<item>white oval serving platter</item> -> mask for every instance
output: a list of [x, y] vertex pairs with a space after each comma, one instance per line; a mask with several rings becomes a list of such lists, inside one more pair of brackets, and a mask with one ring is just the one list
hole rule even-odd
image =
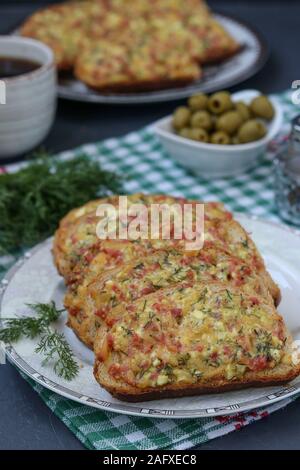
[[[141, 403], [125, 403], [114, 398], [97, 384], [93, 376], [93, 353], [82, 344], [65, 324], [66, 317], [62, 317], [54, 327], [66, 335], [80, 366], [80, 372], [75, 380], [68, 382], [56, 376], [50, 366], [42, 366], [42, 358], [34, 352], [36, 345], [35, 340], [22, 340], [12, 345], [7, 346], [7, 356], [14, 364], [32, 379], [58, 394], [86, 405], [119, 413], [131, 415], [172, 418], [191, 418], [224, 415], [246, 411], [279, 401], [300, 392], [300, 377], [285, 386], [254, 388], [230, 392], [175, 399], [166, 399]], [[268, 269], [281, 288], [282, 299], [279, 309], [295, 340], [300, 340], [300, 233], [287, 227], [243, 215], [236, 215], [239, 221], [252, 236], [264, 258]], [[52, 260], [51, 248], [52, 240], [49, 239], [31, 250], [12, 268], [0, 284], [0, 295], [1, 317], [11, 317], [22, 314], [30, 314], [28, 303], [56, 301], [57, 306], [61, 307], [65, 288], [63, 281], [57, 273]]]

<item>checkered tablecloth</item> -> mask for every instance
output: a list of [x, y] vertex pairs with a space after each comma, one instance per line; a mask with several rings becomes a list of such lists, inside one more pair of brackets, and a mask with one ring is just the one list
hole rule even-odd
[[[219, 179], [206, 179], [193, 175], [171, 159], [163, 150], [153, 133], [151, 126], [129, 134], [121, 138], [112, 138], [102, 142], [85, 145], [79, 148], [63, 153], [61, 157], [70, 158], [83, 152], [99, 160], [104, 168], [117, 171], [126, 178], [125, 187], [128, 192], [141, 192], [164, 193], [202, 200], [222, 200], [230, 210], [245, 212], [273, 220], [279, 220], [274, 203], [274, 188], [272, 170], [272, 158], [277, 147], [287, 134], [289, 121], [300, 109], [292, 104], [289, 91], [276, 96], [284, 111], [284, 123], [281, 134], [262, 158], [259, 165], [253, 170], [233, 178]], [[214, 438], [228, 433], [260, 419], [285, 406], [296, 398], [288, 398], [283, 401], [253, 412], [234, 415], [227, 417], [184, 420], [158, 419], [120, 415], [94, 409], [74, 402], [49, 391], [30, 380], [26, 379], [51, 409], [59, 417], [88, 449], [186, 449]], [[12, 260], [8, 258], [2, 260], [3, 271], [8, 267]]]

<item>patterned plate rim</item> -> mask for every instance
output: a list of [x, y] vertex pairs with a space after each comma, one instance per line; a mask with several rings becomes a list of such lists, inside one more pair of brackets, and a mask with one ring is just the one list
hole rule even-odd
[[212, 92], [222, 88], [231, 87], [246, 80], [257, 73], [265, 64], [269, 56], [269, 47], [262, 33], [246, 21], [242, 20], [234, 15], [215, 12], [214, 17], [222, 19], [229, 20], [245, 28], [256, 39], [258, 46], [257, 57], [255, 61], [252, 65], [248, 66], [235, 77], [222, 80], [221, 83], [215, 83], [214, 85], [197, 83], [178, 88], [158, 91], [148, 92], [130, 95], [126, 94], [105, 95], [96, 93], [92, 91], [86, 94], [74, 91], [66, 85], [62, 85], [58, 83], [58, 96], [61, 98], [74, 101], [94, 103], [127, 105], [134, 104], [141, 104], [172, 101], [185, 98], [198, 91], [208, 92]]
[[[42, 375], [28, 364], [16, 351], [12, 345], [8, 345], [4, 347], [9, 360], [29, 377], [46, 388], [60, 395], [85, 405], [104, 410], [122, 414], [155, 418], [168, 418], [185, 419], [224, 416], [240, 412], [246, 412], [254, 409], [263, 407], [290, 397], [300, 392], [300, 377], [295, 384], [283, 386], [276, 393], [268, 394], [262, 397], [247, 401], [242, 404], [234, 404], [226, 406], [211, 408], [192, 409], [188, 410], [156, 409], [136, 406], [129, 404], [121, 403], [114, 403], [102, 400], [97, 400], [91, 397], [75, 392], [70, 388], [59, 384]], [[6, 289], [13, 278], [24, 263], [41, 249], [52, 242], [52, 237], [51, 237], [37, 245], [29, 251], [25, 253], [7, 273], [0, 284], [0, 313]], [[300, 231], [296, 229], [283, 224], [262, 219], [256, 216], [236, 212], [235, 215], [241, 219], [243, 218], [276, 227], [293, 234], [298, 237], [300, 242]]]

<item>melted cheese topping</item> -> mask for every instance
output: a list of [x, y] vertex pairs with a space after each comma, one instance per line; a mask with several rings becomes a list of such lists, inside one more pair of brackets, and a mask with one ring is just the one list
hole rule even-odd
[[75, 67], [75, 73], [90, 86], [102, 87], [169, 80], [183, 80], [190, 81], [198, 79], [201, 74], [199, 63], [211, 58], [216, 59], [224, 57], [228, 51], [236, 51], [237, 45], [233, 39], [212, 17], [205, 3], [191, 0], [172, 2], [165, 0], [141, 0], [137, 2], [124, 0], [91, 0], [87, 2], [71, 2], [43, 9], [34, 14], [26, 21], [21, 30], [22, 35], [36, 38], [46, 43], [53, 49], [58, 67], [64, 69]]
[[[258, 277], [255, 270], [238, 259], [221, 250], [209, 249], [195, 254], [185, 254], [174, 251], [153, 253], [147, 257], [118, 269], [110, 272], [108, 276], [98, 276], [96, 272], [78, 288], [77, 295], [71, 295], [69, 306], [76, 305], [78, 309], [83, 309], [90, 315], [96, 315], [96, 322], [106, 321], [107, 325], [112, 325], [115, 320], [112, 310], [118, 305], [130, 302], [163, 288], [186, 281], [187, 286], [199, 281], [225, 281], [256, 294], [268, 297], [267, 290]], [[92, 278], [96, 279], [91, 282]]]
[[216, 378], [231, 380], [239, 379], [248, 371], [260, 371], [272, 369], [283, 360], [286, 337], [282, 318], [275, 312], [274, 308], [260, 297], [242, 293], [229, 286], [208, 283], [186, 287], [167, 289], [139, 300], [127, 306], [126, 312], [111, 329], [102, 341], [97, 341], [95, 347], [98, 360], [110, 364], [109, 373], [114, 379], [123, 381], [138, 388], [160, 387], [169, 383], [188, 384], [206, 382]]

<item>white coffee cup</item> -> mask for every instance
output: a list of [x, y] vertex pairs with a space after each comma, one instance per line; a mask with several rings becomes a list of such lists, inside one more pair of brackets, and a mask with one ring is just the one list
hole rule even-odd
[[38, 41], [32, 39], [15, 36], [0, 36], [0, 58], [6, 57], [32, 61], [41, 65], [31, 72], [8, 78], [0, 78], [0, 158], [7, 158], [14, 157], [29, 151], [41, 143], [48, 133], [53, 123], [56, 109], [56, 71], [53, 54], [50, 48]]

